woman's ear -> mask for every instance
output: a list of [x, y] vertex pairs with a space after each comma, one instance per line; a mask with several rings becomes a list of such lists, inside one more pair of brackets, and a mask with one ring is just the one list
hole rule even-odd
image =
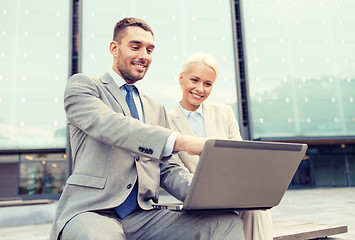
[[179, 77], [179, 81], [181, 87], [183, 83], [183, 73], [180, 73]]

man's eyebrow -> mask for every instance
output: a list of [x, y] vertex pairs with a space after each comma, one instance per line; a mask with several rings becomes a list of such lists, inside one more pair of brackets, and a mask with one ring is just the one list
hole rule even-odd
[[133, 40], [129, 41], [129, 43], [142, 44], [142, 42], [137, 40]]
[[[132, 40], [128, 43], [139, 44], [143, 44], [143, 42], [138, 40]], [[149, 44], [150, 49], [151, 48], [155, 48], [155, 45], [153, 44]]]

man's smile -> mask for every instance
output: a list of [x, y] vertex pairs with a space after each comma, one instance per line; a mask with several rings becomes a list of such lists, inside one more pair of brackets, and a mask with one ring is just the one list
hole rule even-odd
[[140, 71], [145, 71], [147, 69], [148, 65], [148, 64], [140, 62], [134, 62], [132, 63], [136, 68], [137, 69]]

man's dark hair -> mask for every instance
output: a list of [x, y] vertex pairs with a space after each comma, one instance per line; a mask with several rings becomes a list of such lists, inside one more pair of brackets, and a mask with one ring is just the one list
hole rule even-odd
[[125, 18], [116, 23], [113, 34], [113, 40], [119, 42], [120, 42], [121, 38], [120, 33], [124, 32], [124, 30], [128, 27], [139, 27], [145, 30], [146, 31], [148, 31], [154, 36], [153, 30], [151, 28], [146, 22], [140, 19], [134, 18]]

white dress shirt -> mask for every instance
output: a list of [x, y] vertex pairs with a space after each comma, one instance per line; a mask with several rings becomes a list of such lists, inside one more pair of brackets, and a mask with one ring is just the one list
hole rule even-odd
[[179, 105], [181, 110], [187, 119], [196, 137], [205, 137], [204, 119], [203, 115], [202, 104], [200, 105], [196, 111], [189, 111], [185, 109], [181, 106], [181, 101]]

